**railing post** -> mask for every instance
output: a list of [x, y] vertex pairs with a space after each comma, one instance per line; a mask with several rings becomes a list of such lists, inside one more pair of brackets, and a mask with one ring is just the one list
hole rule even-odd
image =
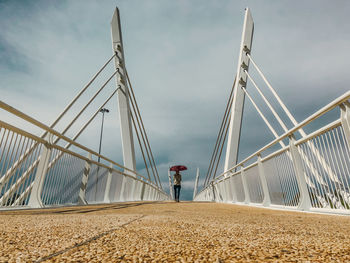
[[131, 196], [130, 200], [131, 199], [130, 201], [135, 201], [135, 197], [134, 196], [136, 188], [136, 180], [132, 179], [130, 180], [132, 180], [131, 191], [130, 196]]
[[150, 192], [150, 200], [153, 201], [153, 189], [154, 191], [153, 187], [151, 187]]
[[245, 197], [244, 203], [248, 204], [252, 201], [250, 201], [250, 197], [248, 185], [246, 178], [246, 174], [245, 173], [244, 168], [242, 165], [241, 171], [241, 175], [242, 181]]
[[291, 154], [297, 181], [298, 183], [300, 194], [300, 198], [298, 208], [298, 210], [302, 210], [306, 211], [310, 209], [311, 207], [311, 202], [304, 173], [305, 173], [302, 163], [302, 160], [298, 150], [296, 146], [295, 145], [295, 140], [293, 136], [291, 136], [289, 140]]
[[140, 200], [143, 201], [144, 197], [145, 189], [145, 185], [147, 185], [143, 182], [142, 184], [140, 196]]
[[341, 121], [343, 129], [347, 143], [350, 150], [350, 104], [348, 101], [340, 105], [341, 115]]
[[110, 170], [109, 168], [107, 178], [106, 184], [104, 196], [104, 203], [110, 203], [111, 201], [109, 195], [110, 195], [110, 191], [112, 178], [112, 174], [113, 172], [112, 167], [113, 169], [113, 165], [111, 162], [110, 166]]
[[197, 193], [198, 182], [199, 178], [199, 168], [197, 168], [197, 170], [195, 182], [193, 195], [193, 199], [194, 199]]
[[46, 143], [42, 145], [43, 149], [41, 154], [40, 159], [33, 184], [30, 197], [28, 204], [28, 206], [32, 207], [33, 208], [39, 208], [43, 207], [41, 196], [42, 191], [44, 182], [46, 175], [51, 154], [52, 135], [49, 133], [45, 136]]
[[234, 176], [230, 176], [230, 178], [229, 179], [231, 183], [230, 182], [230, 187], [232, 191], [232, 202], [235, 203], [236, 203], [238, 199], [237, 196], [235, 185], [234, 179], [235, 180]]
[[143, 185], [140, 185], [140, 182], [135, 180], [135, 190], [134, 197], [134, 201], [140, 201], [141, 191], [141, 186]]
[[[80, 189], [79, 193], [78, 202], [79, 205], [86, 205], [88, 204], [86, 200], [86, 191], [88, 179], [91, 167], [91, 162], [86, 160], [85, 165], [82, 180]], [[87, 157], [90, 161], [92, 158], [91, 153], [88, 153]]]
[[221, 190], [220, 190], [222, 193], [222, 202], [227, 202], [227, 195], [226, 184], [226, 180], [225, 180], [221, 182]]
[[170, 170], [168, 170], [169, 184], [169, 189], [170, 195], [172, 200], [174, 200], [174, 192], [172, 180]]
[[262, 159], [260, 155], [258, 155], [258, 172], [260, 179], [264, 195], [263, 203], [262, 201], [263, 206], [267, 207], [271, 205], [271, 201], [269, 191], [267, 182], [264, 169], [263, 164], [261, 160]]
[[123, 194], [124, 196], [125, 184], [125, 180], [127, 179], [125, 175], [123, 175], [122, 182], [122, 184], [120, 192], [120, 196], [119, 200], [122, 202], [125, 201], [124, 198]]
[[210, 201], [215, 202], [216, 198], [215, 191], [214, 183], [212, 181], [211, 185], [212, 191], [213, 197], [212, 195], [212, 200]]

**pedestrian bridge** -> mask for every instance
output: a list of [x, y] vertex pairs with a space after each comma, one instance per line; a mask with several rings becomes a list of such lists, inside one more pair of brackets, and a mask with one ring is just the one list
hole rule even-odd
[[348, 222], [349, 217], [268, 209], [228, 204], [185, 202], [126, 202], [121, 203], [40, 209], [8, 211], [0, 213], [1, 246], [0, 255], [0, 262], [96, 262], [230, 262], [348, 262], [350, 258], [349, 248], [350, 238], [350, 228]]
[[[1, 255], [1, 261], [20, 259], [24, 261], [57, 261], [81, 259], [102, 261], [112, 258], [116, 261], [149, 261], [162, 259], [184, 261], [217, 261], [234, 260], [243, 262], [251, 261], [349, 260], [349, 230], [344, 221], [347, 217], [323, 215], [317, 213], [350, 215], [350, 103], [350, 92], [345, 93], [298, 123], [263, 73], [252, 56], [252, 40], [254, 25], [250, 10], [246, 8], [236, 77], [230, 94], [206, 175], [201, 179], [198, 171], [194, 185], [193, 202], [172, 203], [172, 183], [169, 176], [169, 194], [164, 190], [133, 89], [125, 65], [119, 12], [116, 8], [112, 21], [113, 54], [51, 124], [47, 125], [0, 100], [0, 108], [13, 118], [9, 120], [0, 119], [0, 200]], [[122, 139], [123, 165], [77, 142], [78, 138], [115, 95], [117, 95]], [[238, 163], [238, 153], [244, 104], [246, 96], [275, 138], [275, 139]], [[114, 77], [117, 86], [94, 111], [72, 138], [65, 135], [87, 109], [93, 107], [95, 99]], [[78, 112], [72, 112], [73, 107], [92, 86], [113, 60], [113, 72], [95, 92]], [[280, 116], [255, 81], [248, 67], [253, 67], [286, 115], [287, 121]], [[248, 91], [252, 88], [256, 89], [276, 121], [271, 123]], [[145, 165], [145, 174], [140, 174], [136, 168], [134, 136], [136, 137]], [[328, 112], [336, 112], [337, 117], [321, 127], [317, 127], [318, 121], [326, 116]], [[57, 125], [68, 112], [75, 115], [61, 131]], [[218, 171], [222, 155], [225, 159], [223, 172]], [[304, 128], [315, 127], [311, 133], [305, 133]], [[18, 125], [18, 120], [28, 125], [24, 128]], [[284, 131], [278, 134], [275, 124]], [[226, 154], [222, 154], [226, 144]]]

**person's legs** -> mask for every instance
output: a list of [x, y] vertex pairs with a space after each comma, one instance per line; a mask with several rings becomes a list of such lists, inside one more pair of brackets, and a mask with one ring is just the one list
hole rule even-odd
[[178, 193], [177, 188], [178, 190], [177, 185], [174, 185], [174, 198], [176, 202], [178, 199]]
[[181, 186], [178, 185], [174, 185], [174, 189], [175, 201], [179, 201], [180, 190]]

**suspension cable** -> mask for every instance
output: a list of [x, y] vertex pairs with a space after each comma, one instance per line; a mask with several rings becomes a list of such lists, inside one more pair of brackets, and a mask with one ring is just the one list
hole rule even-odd
[[[80, 111], [66, 127], [62, 132], [62, 135], [64, 135], [68, 130], [81, 115], [91, 103], [105, 87], [119, 70], [116, 70], [100, 88], [91, 98], [84, 106]], [[54, 141], [55, 145], [60, 139], [59, 137]]]
[[[252, 63], [271, 91], [282, 108], [293, 124], [295, 126], [298, 124], [296, 120], [282, 101], [282, 99], [278, 96], [277, 92], [273, 89], [271, 85], [267, 80], [263, 73], [262, 72], [251, 57], [249, 53], [247, 53], [247, 55]], [[311, 142], [307, 142], [307, 144], [315, 155], [319, 157], [316, 158], [323, 163], [326, 169], [328, 169], [333, 177], [335, 178], [335, 174], [332, 169], [329, 165], [319, 153], [317, 149], [313, 143]], [[301, 128], [296, 131], [303, 137], [306, 137], [307, 135], [303, 129], [304, 128]]]
[[[100, 111], [110, 100], [116, 93], [119, 88], [113, 91], [113, 92], [104, 102], [98, 109], [90, 118], [82, 127], [73, 137], [72, 140], [75, 141], [81, 134], [92, 121], [97, 115]], [[63, 154], [63, 152], [60, 152], [55, 156], [49, 164], [48, 167], [49, 168], [57, 162], [57, 161]], [[73, 143], [69, 142], [63, 147], [66, 149], [68, 149], [72, 144]], [[116, 165], [121, 168], [123, 167], [120, 165]]]
[[[99, 75], [105, 68], [116, 55], [117, 54], [113, 54], [113, 55], [100, 69], [93, 77], [85, 86], [73, 99], [59, 115], [53, 123], [48, 127], [52, 128], [56, 127], [55, 126], [62, 118], [72, 106], [80, 97], [87, 89]], [[31, 147], [24, 152], [18, 159], [7, 171], [4, 177], [5, 178], [6, 178], [12, 175], [22, 163], [27, 156], [32, 153], [33, 150], [37, 147], [38, 143], [34, 143]], [[48, 131], [44, 131], [40, 137], [43, 138], [47, 135]]]
[[[298, 123], [297, 122], [286, 106], [281, 99], [277, 93], [272, 87], [262, 72], [251, 57], [249, 53], [247, 53], [247, 55], [254, 66], [260, 75], [263, 79], [266, 84], [275, 97], [277, 101], [278, 101], [282, 108], [293, 124], [295, 127]], [[299, 131], [303, 138], [304, 136], [305, 138], [306, 134], [303, 129], [297, 130]]]
[[[215, 176], [218, 164], [220, 161], [222, 151], [226, 138], [226, 134], [229, 126], [231, 113], [231, 109], [233, 101], [233, 99], [232, 98], [229, 105], [229, 109], [223, 125], [222, 133], [219, 140], [212, 165], [209, 175], [208, 180], [207, 178], [207, 183], [209, 183], [211, 177], [213, 177], [214, 179]], [[218, 152], [219, 154], [218, 160], [217, 158]], [[212, 175], [213, 170], [214, 169], [214, 175], [213, 173]], [[222, 141], [222, 139], [223, 135], [224, 137]], [[215, 167], [216, 167], [215, 170], [214, 167]]]
[[[217, 163], [216, 164], [215, 170], [213, 174], [213, 179], [215, 179], [218, 167], [221, 160], [222, 151], [223, 151], [224, 144], [226, 140], [227, 135], [229, 127], [231, 114], [231, 110], [228, 115], [228, 120], [227, 125], [225, 130], [225, 134], [222, 142], [220, 152]], [[232, 100], [230, 106], [231, 107], [232, 105]]]
[[137, 136], [138, 142], [140, 146], [140, 148], [144, 162], [146, 169], [149, 181], [151, 181], [150, 175], [146, 159], [145, 160], [145, 155], [143, 149], [140, 139], [139, 133], [138, 133], [136, 125], [132, 112], [130, 112], [131, 117], [132, 121], [135, 131], [135, 132]]
[[130, 89], [132, 97], [135, 103], [136, 111], [136, 115], [138, 115], [145, 138], [146, 142], [146, 150], [148, 146], [151, 159], [151, 166], [152, 168], [152, 162], [156, 173], [156, 176], [160, 185], [161, 189], [163, 189], [162, 186], [159, 176], [157, 168], [150, 145], [147, 134], [145, 130], [145, 129], [140, 111], [138, 106], [133, 88], [127, 71], [125, 67], [125, 71], [127, 79]]
[[[288, 117], [295, 127], [298, 123], [297, 122], [286, 106], [278, 95], [276, 91], [272, 88], [271, 84], [268, 82], [266, 78], [262, 72], [251, 57], [249, 53], [247, 53], [247, 55], [254, 66], [255, 68], [263, 79], [266, 84], [277, 100], [282, 108], [285, 112]], [[310, 147], [311, 151], [316, 155], [318, 160], [324, 164], [325, 168], [325, 169], [329, 170], [332, 177], [336, 178], [334, 173], [332, 169], [322, 156], [320, 155], [318, 150], [312, 142], [307, 142], [308, 147]], [[296, 131], [303, 137], [306, 137], [307, 134], [306, 134], [302, 128], [301, 128]]]
[[224, 116], [223, 116], [219, 131], [211, 158], [207, 173], [204, 183], [204, 186], [211, 176], [212, 166], [214, 164], [214, 160], [216, 159], [217, 148], [219, 143], [219, 141], [221, 141], [224, 123], [226, 122], [228, 112], [230, 112], [230, 108], [229, 106], [231, 102], [232, 98], [233, 90], [234, 84], [233, 86], [230, 93], [225, 110]]
[[214, 148], [210, 162], [205, 180], [204, 179], [204, 184], [205, 186], [208, 182], [211, 176], [212, 170], [214, 166], [218, 150], [222, 137], [224, 129], [224, 125], [227, 121], [229, 113], [231, 110], [232, 100], [233, 92], [236, 80], [236, 78], [235, 76], [234, 82], [232, 86], [228, 101], [227, 102], [224, 115], [222, 119], [221, 125], [219, 131]]
[[[249, 99], [250, 100], [257, 111], [268, 127], [275, 137], [277, 138], [279, 137], [277, 133], [273, 127], [271, 125], [267, 119], [263, 114], [250, 95], [244, 87], [241, 87], [242, 89], [245, 93]], [[282, 147], [285, 147], [285, 143], [284, 145], [283, 141], [278, 142], [280, 143]]]
[[[148, 161], [152, 170], [153, 176], [158, 186], [158, 184], [157, 179], [155, 173], [154, 168], [153, 168], [150, 156], [149, 151], [147, 147], [144, 135], [144, 133], [140, 124], [139, 117], [136, 110], [135, 105], [134, 99], [132, 98], [130, 98], [130, 103], [131, 101], [132, 108], [135, 114], [136, 122], [135, 121], [135, 120], [133, 120], [135, 123], [135, 131], [138, 132], [136, 125], [136, 123], [137, 121], [138, 129], [140, 130], [142, 140], [145, 147], [148, 159]], [[142, 145], [140, 140], [139, 141], [140, 146], [142, 152], [143, 150]], [[138, 134], [137, 132], [137, 136], [139, 136]], [[145, 164], [147, 167], [146, 163]], [[132, 115], [132, 112], [131, 113]]]
[[[85, 86], [73, 99], [66, 107], [53, 123], [50, 126], [50, 128], [53, 128], [65, 114], [80, 97], [87, 89], [99, 75], [116, 55], [117, 54], [113, 54], [113, 55], [100, 69], [93, 77]], [[44, 137], [46, 135], [45, 133]]]
[[280, 125], [283, 129], [286, 132], [288, 129], [285, 124], [281, 119], [277, 113], [267, 99], [259, 88], [255, 82], [251, 77], [247, 71], [248, 70], [244, 70], [244, 71], [247, 75], [249, 79], [252, 83], [253, 85], [257, 90], [263, 99], [264, 101], [272, 112], [275, 117], [278, 121]]

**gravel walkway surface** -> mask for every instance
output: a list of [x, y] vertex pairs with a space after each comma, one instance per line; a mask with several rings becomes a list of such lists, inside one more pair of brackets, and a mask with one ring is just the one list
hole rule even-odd
[[0, 212], [0, 262], [162, 262], [350, 262], [350, 218], [346, 216], [337, 216], [295, 212], [290, 212], [224, 204], [181, 202], [161, 202], [157, 203], [132, 203], [49, 209]]

